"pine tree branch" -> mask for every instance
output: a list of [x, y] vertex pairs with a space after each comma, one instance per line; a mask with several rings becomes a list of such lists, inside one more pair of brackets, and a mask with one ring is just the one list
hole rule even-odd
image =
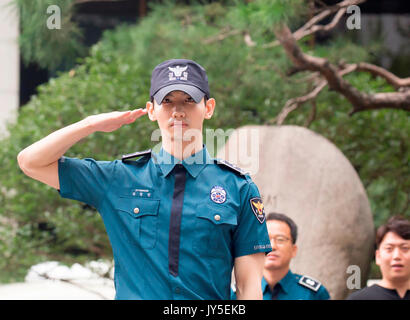
[[[352, 5], [359, 5], [367, 0], [346, 0], [325, 9], [313, 17], [300, 28], [292, 34], [296, 40], [300, 40], [307, 36], [315, 33], [321, 31], [327, 32], [333, 29], [339, 22], [343, 16], [346, 12], [347, 8]], [[316, 25], [320, 22], [335, 12], [336, 13], [332, 20], [329, 24], [325, 25]], [[262, 45], [262, 48], [271, 48], [280, 45], [280, 41], [276, 40], [272, 42]]]
[[[385, 73], [382, 68], [373, 66], [369, 64], [348, 65], [344, 71], [340, 71], [338, 67], [332, 64], [326, 59], [305, 54], [300, 48], [288, 27], [283, 24], [275, 29], [275, 34], [290, 59], [295, 65], [299, 69], [307, 71], [319, 72], [326, 81], [330, 88], [346, 97], [352, 105], [353, 109], [350, 113], [351, 115], [357, 112], [368, 110], [374, 110], [387, 108], [390, 109], [400, 109], [410, 111], [410, 88], [406, 86], [402, 87], [399, 92], [395, 92], [368, 94], [360, 91], [351, 85], [341, 77], [348, 71], [351, 72], [357, 70], [361, 71], [365, 70], [381, 76], [388, 77], [390, 81], [394, 81], [396, 85], [409, 83], [407, 79], [400, 79], [394, 76], [385, 69]], [[289, 107], [288, 103], [284, 108]]]
[[321, 91], [322, 90], [326, 87], [327, 83], [325, 80], [322, 80], [315, 88], [314, 90], [307, 94], [301, 97], [293, 98], [287, 101], [285, 105], [279, 114], [275, 119], [277, 125], [282, 125], [287, 116], [293, 111], [297, 109], [302, 105], [308, 101], [313, 100], [314, 100]]
[[378, 66], [371, 64], [362, 62], [357, 64], [357, 70], [360, 71], [366, 71], [372, 74], [372, 75], [379, 76], [383, 78], [389, 83], [397, 90], [403, 87], [410, 87], [410, 77], [406, 78], [400, 78], [395, 75], [387, 70]]

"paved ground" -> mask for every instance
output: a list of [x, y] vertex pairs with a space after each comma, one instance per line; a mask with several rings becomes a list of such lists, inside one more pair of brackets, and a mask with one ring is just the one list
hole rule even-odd
[[[29, 271], [25, 279], [26, 282], [0, 285], [0, 300], [112, 300], [115, 296], [115, 291], [113, 281], [113, 271], [111, 262], [91, 262], [85, 266], [75, 264], [70, 267], [60, 265], [58, 262], [52, 261], [33, 266]], [[367, 286], [369, 286], [381, 280], [368, 280]], [[110, 277], [106, 278], [107, 272], [110, 273]]]
[[110, 300], [114, 299], [115, 293], [114, 286], [108, 283], [104, 284], [99, 281], [98, 282], [89, 280], [75, 281], [70, 282], [70, 283], [57, 280], [50, 281], [29, 282], [0, 285], [0, 300]]
[[32, 266], [25, 277], [25, 282], [0, 285], [0, 300], [107, 300], [114, 300], [115, 292], [113, 281], [113, 266], [112, 262], [102, 261], [91, 261], [84, 266], [76, 263], [70, 267], [63, 265], [56, 261], [49, 261]]
[[[4, 285], [0, 285], [0, 300], [110, 300], [114, 299], [115, 293], [114, 287], [111, 280], [106, 279], [105, 283], [99, 281], [87, 280], [67, 282], [55, 280], [33, 282], [17, 283]], [[378, 282], [378, 280], [369, 280], [368, 285]]]

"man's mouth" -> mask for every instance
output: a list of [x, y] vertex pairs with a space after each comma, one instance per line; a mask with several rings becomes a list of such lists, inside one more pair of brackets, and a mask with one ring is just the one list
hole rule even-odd
[[175, 122], [171, 122], [170, 126], [173, 127], [185, 127], [189, 126], [185, 123], [181, 121], [173, 121]]
[[391, 268], [395, 270], [399, 270], [405, 267], [403, 266], [405, 265], [400, 264], [395, 264], [390, 267], [393, 267]]
[[279, 258], [279, 255], [275, 253], [270, 252], [270, 253], [267, 254], [267, 257], [272, 259], [276, 259]]

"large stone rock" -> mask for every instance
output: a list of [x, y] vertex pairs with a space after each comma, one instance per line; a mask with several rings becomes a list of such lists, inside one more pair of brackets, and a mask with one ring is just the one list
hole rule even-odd
[[365, 285], [373, 252], [374, 229], [371, 211], [365, 190], [354, 168], [338, 148], [325, 138], [303, 127], [291, 126], [245, 126], [234, 131], [224, 147], [220, 149], [217, 156], [227, 160], [248, 171], [258, 186], [264, 202], [266, 214], [270, 212], [284, 213], [295, 221], [299, 229], [297, 244], [299, 248], [297, 256], [292, 260], [291, 267], [293, 272], [308, 275], [322, 282], [329, 291], [332, 299], [344, 299], [351, 291], [347, 288], [358, 283], [358, 270], [360, 270], [360, 288]]

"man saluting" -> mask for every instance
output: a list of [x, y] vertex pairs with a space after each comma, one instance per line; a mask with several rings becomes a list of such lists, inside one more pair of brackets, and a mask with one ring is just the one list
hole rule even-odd
[[[225, 162], [211, 158], [202, 139], [203, 121], [212, 117], [216, 100], [210, 97], [207, 75], [203, 67], [191, 60], [175, 59], [160, 63], [152, 72], [150, 98], [144, 109], [122, 112], [115, 112], [93, 115], [57, 131], [21, 151], [18, 156], [18, 163], [25, 174], [58, 190], [61, 196], [84, 202], [96, 208], [102, 217], [112, 246], [115, 264], [115, 280], [116, 299], [229, 299], [231, 274], [234, 266], [237, 286], [237, 296], [241, 299], [262, 299], [261, 282], [264, 259], [264, 252], [270, 251], [270, 243], [267, 231], [264, 211], [257, 208], [253, 203], [261, 203], [258, 189], [251, 179], [239, 169]], [[121, 160], [101, 161], [63, 157], [64, 153], [78, 141], [96, 131], [112, 132], [146, 114], [159, 125], [162, 137], [162, 147], [158, 154], [149, 150], [123, 156]]]

